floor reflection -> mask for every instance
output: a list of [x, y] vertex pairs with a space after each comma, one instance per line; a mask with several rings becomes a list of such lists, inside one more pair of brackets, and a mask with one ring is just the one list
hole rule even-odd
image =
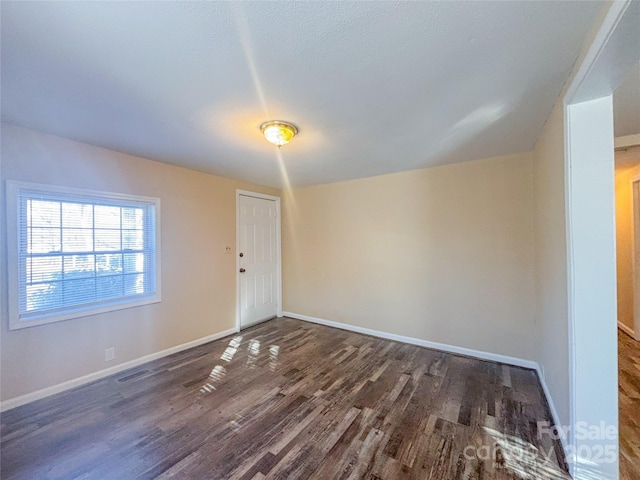
[[[216, 390], [218, 385], [224, 378], [228, 370], [223, 365], [216, 365], [212, 370], [206, 382], [200, 387], [200, 392], [205, 394], [210, 393]], [[246, 350], [246, 358], [244, 362], [244, 367], [250, 369], [254, 369], [258, 366], [258, 362], [261, 352], [261, 341], [254, 339], [247, 341]], [[221, 360], [230, 364], [242, 346], [243, 336], [238, 335], [232, 338], [220, 357]], [[268, 349], [268, 367], [270, 371], [274, 372], [278, 365], [280, 350], [280, 345], [270, 345]]]
[[[552, 446], [546, 451], [520, 438], [502, 433], [484, 426], [484, 431], [490, 435], [495, 445], [490, 459], [497, 463], [499, 468], [505, 469], [519, 478], [525, 480], [571, 480], [570, 475], [558, 468], [554, 461], [555, 452]], [[480, 457], [479, 460], [490, 460]]]
[[241, 414], [237, 413], [235, 413], [233, 418], [230, 422], [229, 427], [232, 431], [237, 431], [241, 429], [244, 418]]
[[230, 340], [229, 345], [222, 354], [220, 358], [225, 361], [230, 362], [233, 358], [241, 344], [243, 337], [241, 336], [236, 336]]
[[257, 358], [260, 353], [260, 341], [256, 340], [250, 340], [247, 346], [248, 354], [246, 359], [245, 366], [250, 369], [254, 369], [256, 365]]
[[269, 369], [274, 372], [278, 364], [278, 360], [279, 356], [280, 348], [278, 345], [271, 345], [269, 348]]
[[220, 365], [216, 365], [212, 370], [210, 374], [206, 383], [201, 387], [200, 392], [203, 393], [209, 393], [216, 390], [216, 384], [220, 383], [226, 374], [226, 368]]

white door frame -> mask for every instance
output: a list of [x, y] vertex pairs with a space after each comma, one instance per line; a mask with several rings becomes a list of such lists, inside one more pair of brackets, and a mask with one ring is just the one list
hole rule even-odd
[[241, 279], [239, 271], [240, 267], [240, 259], [239, 255], [240, 243], [240, 196], [245, 196], [275, 201], [276, 207], [276, 255], [277, 259], [276, 274], [276, 287], [277, 311], [276, 313], [278, 317], [282, 317], [282, 283], [281, 238], [281, 218], [280, 197], [246, 190], [236, 189], [236, 239], [235, 256], [236, 260], [235, 264], [236, 268], [236, 332], [239, 332], [241, 328], [241, 304], [240, 306], [241, 298], [240, 293]]
[[[579, 438], [575, 431], [582, 421], [591, 426], [604, 424], [617, 430], [618, 420], [617, 379], [617, 315], [613, 183], [614, 145], [613, 136], [612, 93], [639, 59], [640, 32], [637, 28], [639, 1], [623, 0], [611, 4], [564, 98], [565, 126], [565, 189], [567, 240], [567, 254], [570, 402], [569, 460], [574, 479], [618, 479], [618, 438], [594, 440]], [[590, 462], [580, 451], [587, 455], [596, 453], [597, 444], [603, 447], [613, 446], [616, 459], [612, 462]]]
[[[608, 96], [589, 101], [567, 105], [565, 120], [568, 128], [565, 182], [567, 186], [566, 202], [568, 263], [567, 272], [568, 285], [570, 402], [569, 458], [575, 479], [617, 480], [618, 471], [618, 435], [590, 439], [576, 433], [579, 426], [590, 428], [603, 424], [617, 432], [618, 422], [617, 342], [617, 313], [615, 247], [614, 160], [612, 97]], [[591, 462], [592, 458], [599, 458], [599, 462]]]

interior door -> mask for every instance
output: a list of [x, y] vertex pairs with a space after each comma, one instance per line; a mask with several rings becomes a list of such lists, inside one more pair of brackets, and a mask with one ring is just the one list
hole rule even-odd
[[278, 265], [276, 240], [277, 214], [276, 201], [243, 195], [239, 195], [239, 252], [240, 324], [241, 328], [275, 317], [277, 313], [277, 265]]

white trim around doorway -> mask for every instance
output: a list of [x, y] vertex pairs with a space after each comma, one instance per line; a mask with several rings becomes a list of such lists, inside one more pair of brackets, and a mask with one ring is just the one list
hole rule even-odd
[[246, 190], [236, 189], [236, 232], [235, 255], [236, 260], [235, 264], [236, 278], [236, 331], [239, 332], [241, 327], [240, 322], [240, 276], [239, 271], [240, 267], [240, 263], [238, 254], [240, 246], [240, 240], [239, 236], [240, 226], [240, 196], [244, 196], [276, 201], [276, 247], [277, 263], [276, 272], [277, 278], [276, 282], [277, 294], [277, 317], [282, 316], [282, 253], [281, 242], [281, 206], [280, 197]]

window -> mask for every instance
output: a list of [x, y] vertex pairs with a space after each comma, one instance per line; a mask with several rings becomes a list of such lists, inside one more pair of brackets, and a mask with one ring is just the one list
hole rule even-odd
[[[160, 203], [160, 199], [63, 188], [9, 181], [7, 187], [10, 283], [10, 328], [14, 329], [131, 307], [160, 301], [158, 231], [157, 225]], [[16, 229], [13, 235], [12, 224]]]

